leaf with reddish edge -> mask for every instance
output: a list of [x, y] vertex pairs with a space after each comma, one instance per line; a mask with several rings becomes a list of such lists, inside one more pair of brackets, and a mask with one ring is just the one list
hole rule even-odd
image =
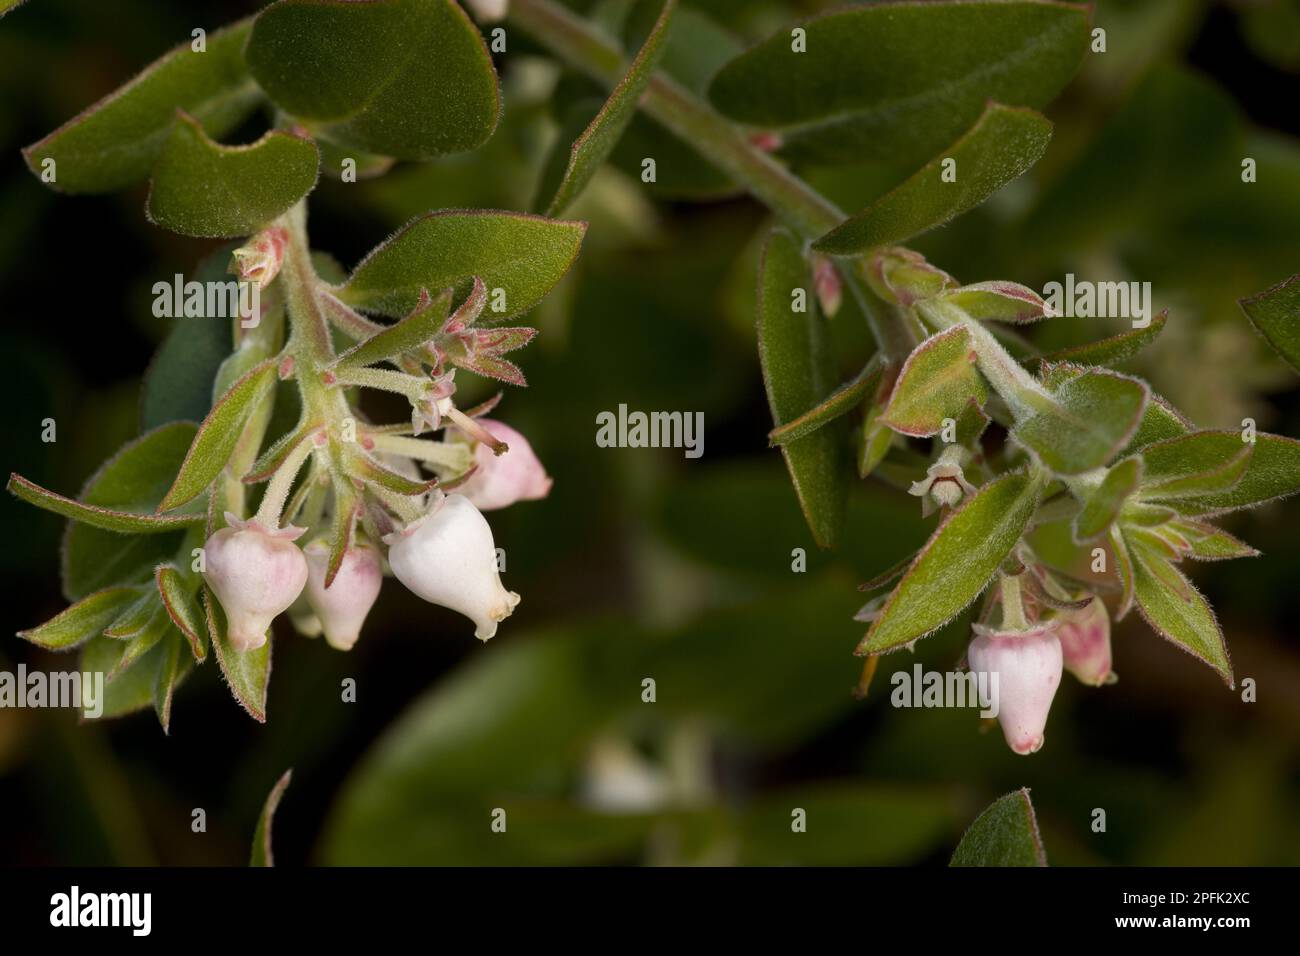
[[1124, 362], [1136, 355], [1159, 336], [1167, 322], [1168, 310], [1163, 310], [1144, 328], [1135, 328], [1103, 339], [1056, 351], [1044, 356], [1041, 361], [1047, 364], [1067, 362], [1083, 366], [1111, 366]]
[[[1176, 504], [1178, 512], [1185, 516], [1211, 516], [1250, 507], [1290, 496], [1300, 490], [1300, 441], [1284, 436], [1262, 432], [1255, 435], [1254, 450], [1244, 475], [1228, 489], [1178, 498]], [[1196, 433], [1215, 436], [1212, 440], [1218, 444], [1221, 457], [1226, 460], [1241, 452], [1242, 436], [1238, 431]]]
[[1222, 631], [1208, 602], [1182, 573], [1162, 555], [1147, 544], [1131, 541], [1135, 602], [1144, 619], [1158, 634], [1216, 670], [1231, 689], [1235, 686], [1230, 659]]
[[68, 498], [43, 488], [15, 473], [10, 475], [7, 490], [19, 498], [55, 514], [105, 530], [127, 534], [154, 534], [180, 530], [203, 522], [202, 514], [141, 514], [96, 506]]
[[1116, 567], [1116, 573], [1119, 579], [1121, 588], [1121, 596], [1116, 615], [1116, 620], [1122, 620], [1132, 608], [1134, 596], [1134, 584], [1133, 559], [1119, 524], [1113, 524], [1109, 530], [1109, 540]]
[[133, 603], [139, 598], [139, 591], [133, 587], [111, 587], [92, 593], [37, 627], [17, 632], [17, 636], [48, 650], [60, 651], [73, 649], [99, 634]]
[[489, 291], [489, 303], [495, 307], [498, 289], [505, 300], [503, 311], [491, 310], [492, 319], [503, 319], [525, 312], [547, 295], [574, 263], [587, 227], [586, 222], [555, 220], [518, 213], [482, 210], [441, 210], [416, 218], [368, 254], [334, 295], [347, 306], [402, 317], [414, 307], [423, 289], [467, 288], [473, 276], [481, 278]]
[[438, 484], [437, 478], [433, 478], [417, 481], [391, 470], [363, 451], [351, 449], [346, 452], [348, 468], [348, 474], [359, 479], [368, 484], [378, 486], [400, 495], [415, 496], [425, 494]]
[[1239, 300], [1239, 305], [1253, 326], [1294, 370], [1300, 373], [1300, 274], [1295, 274], [1259, 294]]
[[982, 404], [988, 397], [987, 387], [977, 369], [968, 329], [959, 324], [929, 337], [915, 348], [905, 362], [881, 419], [882, 423], [897, 432], [914, 437], [928, 437], [940, 432], [946, 419], [957, 420], [963, 415], [971, 401]]
[[1023, 473], [1009, 473], [989, 482], [971, 495], [940, 524], [884, 604], [881, 612], [857, 648], [858, 655], [877, 654], [895, 650], [930, 634], [952, 620], [978, 597], [1019, 541], [1037, 507], [1042, 492], [1041, 482]]
[[200, 582], [193, 579], [188, 581], [174, 565], [162, 564], [155, 571], [155, 582], [163, 604], [173, 623], [187, 641], [196, 661], [201, 662], [207, 658], [206, 631], [201, 610], [195, 597]]
[[670, 24], [677, 6], [677, 0], [663, 0], [660, 13], [647, 37], [623, 76], [587, 127], [572, 145], [567, 166], [554, 189], [545, 213], [550, 216], [558, 215], [573, 202], [588, 184], [616, 146], [622, 134], [635, 115], [640, 97], [647, 87], [666, 48]]
[[768, 436], [770, 444], [777, 445], [785, 444], [811, 433], [848, 412], [879, 384], [884, 367], [883, 359], [878, 352], [854, 379], [842, 385], [820, 403], [795, 419], [770, 431]]
[[158, 506], [159, 513], [171, 510], [192, 500], [204, 491], [221, 472], [235, 448], [246, 424], [261, 403], [272, 393], [277, 377], [277, 359], [273, 356], [255, 366], [241, 378], [216, 402], [196, 434], [172, 486]]
[[169, 734], [173, 698], [175, 689], [194, 666], [194, 662], [190, 654], [186, 652], [184, 639], [173, 632], [165, 637], [160, 652], [160, 657], [154, 683], [153, 694], [154, 708], [165, 734]]
[[1195, 560], [1214, 561], [1259, 556], [1261, 552], [1227, 532], [1211, 525], [1186, 519], [1180, 519], [1173, 522], [1172, 526], [1184, 535], [1189, 544], [1186, 556]]
[[[452, 297], [451, 289], [445, 289], [434, 298], [427, 290], [422, 288], [417, 306], [405, 318], [365, 339], [339, 356], [331, 367], [335, 369], [363, 367], [393, 358], [429, 342], [447, 324]], [[470, 299], [478, 297], [480, 310], [487, 291], [479, 278], [475, 277]]]
[[992, 321], [1019, 324], [1032, 323], [1056, 315], [1035, 290], [1013, 282], [996, 280], [972, 284], [940, 293], [937, 297], [962, 309], [968, 316], [979, 321]]
[[324, 582], [326, 589], [332, 584], [340, 568], [347, 551], [352, 545], [355, 533], [356, 520], [361, 503], [352, 483], [345, 477], [337, 475], [333, 482], [335, 501], [330, 532], [331, 549]]
[[1228, 490], [1238, 484], [1247, 472], [1255, 450], [1254, 444], [1242, 441], [1237, 433], [1225, 433], [1235, 439], [1236, 446], [1219, 440], [1224, 433], [1212, 432], [1194, 432], [1187, 435], [1151, 444], [1145, 447], [1142, 453], [1147, 463], [1147, 472], [1143, 482], [1142, 498], [1163, 501]]
[[276, 440], [259, 458], [241, 480], [246, 484], [255, 484], [269, 479], [284, 463], [303, 441], [313, 441], [313, 432], [323, 427], [321, 422], [307, 422], [299, 425]]
[[270, 635], [261, 647], [246, 651], [238, 650], [229, 642], [225, 614], [210, 588], [205, 584], [202, 589], [206, 622], [210, 641], [222, 673], [235, 699], [259, 723], [266, 723], [266, 698], [272, 663], [271, 647], [273, 642]]
[[291, 781], [292, 772], [291, 768], [281, 776], [268, 795], [258, 821], [251, 852], [250, 866], [259, 867], [274, 867], [274, 859], [272, 849], [272, 828], [274, 815], [285, 792]]
[[962, 837], [950, 861], [950, 866], [1043, 867], [1048, 865], [1035, 813], [1027, 788], [1023, 788], [997, 800], [979, 815]]

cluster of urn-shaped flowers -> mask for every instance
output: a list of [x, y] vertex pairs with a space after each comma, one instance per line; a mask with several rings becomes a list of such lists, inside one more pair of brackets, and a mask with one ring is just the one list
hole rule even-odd
[[[1110, 614], [1101, 598], [1090, 592], [1067, 594], [1045, 569], [1023, 569], [1020, 573], [1034, 579], [1040, 601], [1031, 598], [1011, 615], [1004, 609], [1002, 625], [995, 628], [976, 623], [966, 657], [969, 670], [981, 678], [984, 687], [996, 688], [997, 717], [1008, 745], [1018, 754], [1027, 755], [1041, 750], [1050, 709], [1063, 674], [1067, 670], [1086, 686], [1098, 687], [1118, 679], [1112, 668]], [[958, 446], [949, 446], [928, 469], [925, 478], [913, 484], [909, 493], [921, 498], [925, 516], [940, 507], [953, 508], [975, 489], [965, 477], [961, 462], [964, 454]], [[1015, 600], [1020, 602], [1018, 585]]]
[[356, 644], [365, 620], [380, 593], [385, 561], [393, 576], [420, 598], [463, 614], [475, 624], [475, 635], [484, 642], [495, 635], [499, 623], [509, 617], [521, 598], [501, 584], [494, 535], [482, 512], [503, 508], [520, 501], [541, 499], [549, 493], [552, 481], [523, 435], [500, 422], [480, 418], [477, 423], [509, 447], [499, 456], [483, 442], [474, 443], [475, 469], [452, 493], [431, 490], [423, 514], [381, 537], [386, 556], [376, 543], [354, 542], [344, 553], [332, 581], [328, 579], [330, 548], [325, 538], [315, 538], [302, 547], [297, 543], [306, 529], [269, 527], [257, 520], [226, 514], [227, 526], [215, 532], [204, 545], [204, 577], [226, 615], [228, 640], [235, 649], [246, 652], [266, 644], [272, 620], [288, 610], [300, 632], [323, 635], [331, 647], [347, 652]]

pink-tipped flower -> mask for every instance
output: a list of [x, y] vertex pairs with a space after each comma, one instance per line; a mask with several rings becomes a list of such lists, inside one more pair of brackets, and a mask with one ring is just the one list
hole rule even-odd
[[499, 622], [509, 617], [520, 600], [519, 595], [505, 590], [499, 578], [495, 545], [489, 525], [474, 505], [461, 494], [437, 495], [428, 512], [402, 530], [384, 537], [384, 542], [390, 546], [388, 560], [395, 576], [410, 590], [425, 600], [457, 611], [475, 621], [475, 636], [485, 641], [494, 636]]
[[1112, 683], [1117, 679], [1112, 669], [1112, 658], [1110, 634], [1110, 618], [1104, 603], [1094, 595], [1089, 604], [1080, 610], [1064, 612], [1059, 616], [1057, 634], [1060, 640], [1065, 668], [1084, 684], [1095, 686]]
[[254, 283], [259, 289], [264, 288], [277, 276], [282, 264], [284, 251], [288, 241], [288, 231], [282, 227], [270, 227], [252, 237], [247, 244], [233, 251], [231, 270], [243, 280]]
[[814, 261], [814, 286], [820, 307], [827, 318], [833, 318], [838, 312], [843, 302], [843, 288], [840, 275], [834, 263], [827, 257], [817, 256]]
[[481, 511], [501, 509], [519, 501], [536, 500], [546, 497], [554, 483], [523, 435], [509, 426], [495, 420], [480, 418], [475, 421], [494, 437], [508, 446], [508, 450], [498, 456], [484, 442], [475, 445], [475, 461], [478, 467], [457, 490]]
[[272, 620], [291, 606], [302, 591], [308, 577], [307, 561], [293, 541], [305, 531], [300, 528], [269, 529], [254, 519], [245, 521], [227, 512], [226, 517], [229, 526], [214, 533], [204, 545], [205, 578], [225, 612], [230, 642], [240, 651], [256, 649], [265, 643]]
[[1008, 745], [1018, 754], [1031, 754], [1041, 748], [1050, 707], [1061, 678], [1063, 663], [1061, 645], [1055, 633], [1055, 621], [1021, 631], [996, 631], [975, 625], [976, 636], [969, 646], [967, 658], [972, 673], [985, 674], [994, 694], [998, 718]]
[[316, 540], [304, 549], [309, 571], [305, 595], [321, 625], [325, 639], [335, 650], [348, 651], [355, 645], [366, 617], [378, 597], [382, 581], [379, 553], [374, 548], [367, 546], [353, 546], [345, 552], [336, 575], [327, 588], [325, 583], [330, 557], [330, 547], [324, 540]]
[[948, 445], [939, 459], [928, 467], [926, 478], [912, 484], [907, 493], [922, 498], [922, 515], [927, 518], [937, 507], [955, 507], [966, 495], [975, 493], [977, 489], [965, 478], [961, 462], [964, 452], [960, 445]]

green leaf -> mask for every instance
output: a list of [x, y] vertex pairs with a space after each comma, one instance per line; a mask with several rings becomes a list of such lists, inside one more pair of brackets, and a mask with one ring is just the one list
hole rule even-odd
[[489, 291], [489, 305], [484, 317], [505, 318], [529, 310], [549, 292], [571, 267], [586, 231], [586, 223], [555, 220], [509, 212], [449, 210], [418, 217], [366, 256], [336, 295], [348, 305], [393, 316], [405, 316], [418, 304], [421, 291], [454, 287], [462, 295], [472, 277], [480, 277]]
[[1046, 105], [1065, 87], [1083, 58], [1089, 34], [1089, 9], [1083, 5], [1031, 2], [990, 3], [938, 2], [859, 5], [833, 11], [805, 23], [807, 52], [795, 52], [790, 29], [783, 29], [726, 65], [713, 80], [709, 97], [722, 112], [749, 125], [782, 129], [788, 155], [799, 160], [857, 163], [880, 160], [909, 165], [929, 158], [976, 122], [989, 100], [1037, 109]]
[[1296, 274], [1259, 294], [1239, 300], [1239, 305], [1255, 328], [1293, 369], [1300, 373], [1300, 274]]
[[[813, 305], [812, 278], [797, 241], [783, 229], [771, 232], [763, 249], [758, 278], [758, 348], [765, 386], [774, 423], [778, 427], [797, 419], [826, 398], [834, 384], [834, 360], [828, 346], [825, 322]], [[843, 429], [828, 426], [780, 447], [808, 525], [819, 547], [835, 547], [845, 516], [848, 477], [841, 458], [847, 443]], [[805, 312], [794, 312], [794, 292], [802, 289]]]
[[1054, 473], [1068, 475], [1079, 474], [1105, 465], [1131, 440], [1137, 428], [1148, 400], [1149, 390], [1145, 383], [1110, 371], [1089, 369], [1061, 384], [1052, 393], [1051, 398], [1013, 428], [1013, 436], [1023, 445], [1036, 453]]
[[1136, 452], [1155, 442], [1173, 438], [1190, 432], [1193, 428], [1192, 424], [1165, 399], [1156, 393], [1152, 393], [1143, 412], [1138, 428], [1124, 451], [1125, 455]]
[[[1255, 446], [1235, 432], [1194, 432], [1186, 435], [1147, 445], [1142, 454], [1146, 461], [1146, 473], [1143, 481], [1142, 496], [1146, 499], [1167, 500], [1227, 490], [1235, 486], [1245, 474], [1253, 456]], [[1235, 448], [1224, 439], [1236, 438]]]
[[1073, 530], [1075, 540], [1082, 543], [1100, 537], [1114, 524], [1125, 504], [1137, 489], [1143, 475], [1143, 459], [1139, 456], [1126, 459], [1109, 469], [1104, 479], [1084, 504], [1074, 520]]
[[792, 421], [769, 432], [769, 441], [773, 444], [786, 444], [813, 432], [848, 412], [877, 387], [881, 378], [884, 364], [878, 352], [854, 379], [842, 385], [823, 401]]
[[139, 592], [133, 587], [111, 587], [92, 593], [37, 627], [17, 632], [17, 636], [49, 650], [60, 651], [76, 647], [98, 635], [138, 598]]
[[[416, 348], [431, 340], [442, 328], [448, 317], [451, 300], [451, 290], [443, 290], [439, 295], [425, 299], [407, 317], [364, 340], [340, 355], [333, 368], [359, 368], [394, 358], [402, 353]], [[485, 297], [486, 289], [480, 284], [475, 285], [475, 292]]]
[[204, 584], [202, 591], [208, 635], [222, 673], [235, 699], [259, 723], [266, 723], [266, 697], [271, 670], [271, 647], [273, 642], [270, 636], [261, 647], [246, 651], [238, 650], [229, 642], [225, 613], [209, 587]]
[[[172, 482], [195, 433], [195, 426], [185, 421], [163, 425], [126, 444], [87, 481], [78, 499], [94, 507], [133, 513], [152, 513]], [[148, 580], [158, 562], [170, 558], [180, 544], [180, 533], [129, 536], [73, 521], [67, 527], [63, 541], [61, 570], [64, 596], [72, 602], [106, 586]]]
[[842, 256], [862, 254], [875, 247], [897, 243], [940, 226], [981, 203], [1003, 186], [1021, 175], [1041, 157], [1051, 139], [1052, 125], [1041, 113], [991, 102], [972, 128], [905, 181], [813, 243], [815, 250]]
[[907, 358], [880, 421], [894, 431], [916, 437], [932, 436], [942, 430], [945, 419], [958, 420], [972, 400], [981, 406], [988, 396], [987, 387], [977, 369], [968, 328], [957, 325], [929, 337], [918, 345]]
[[970, 317], [979, 321], [992, 321], [1016, 324], [1025, 324], [1035, 322], [1052, 315], [1051, 309], [1038, 293], [1020, 284], [999, 280], [972, 284], [948, 291], [940, 292], [937, 297], [948, 303], [958, 307]]
[[156, 534], [180, 529], [203, 522], [202, 514], [142, 514], [95, 506], [62, 496], [43, 488], [16, 474], [11, 474], [7, 487], [8, 491], [17, 497], [41, 508], [93, 527], [119, 533]]
[[1149, 326], [1129, 330], [1097, 341], [1059, 350], [1043, 356], [1042, 361], [1046, 364], [1067, 362], [1082, 366], [1112, 366], [1129, 360], [1157, 338], [1167, 323], [1168, 311], [1164, 310], [1153, 318]]
[[187, 641], [196, 661], [203, 661], [206, 657], [206, 627], [196, 595], [199, 585], [197, 576], [185, 576], [172, 565], [162, 564], [155, 570], [155, 583], [161, 600], [173, 623]]
[[53, 187], [67, 193], [92, 193], [113, 191], [146, 179], [163, 148], [178, 107], [195, 117], [211, 135], [220, 137], [236, 128], [261, 101], [261, 94], [247, 73], [241, 53], [252, 22], [247, 19], [207, 36], [206, 52], [194, 52], [189, 41], [165, 55], [124, 86], [103, 99], [43, 139], [23, 150], [24, 159], [34, 173], [41, 176], [46, 159], [55, 161]]
[[1171, 527], [1185, 538], [1190, 546], [1187, 556], [1196, 560], [1215, 561], [1259, 556], [1259, 551], [1229, 533], [1211, 525], [1184, 519], [1180, 519], [1171, 523]]
[[260, 405], [271, 393], [276, 380], [277, 361], [272, 357], [260, 363], [236, 382], [216, 403], [199, 428], [171, 487], [157, 508], [160, 512], [172, 509], [191, 501], [206, 489], [226, 465], [239, 439], [245, 425]]
[[253, 841], [249, 866], [260, 867], [270, 867], [275, 865], [272, 849], [272, 827], [274, 815], [292, 777], [292, 770], [287, 770], [279, 779], [268, 795], [259, 818]]
[[[106, 719], [124, 716], [151, 706], [156, 675], [165, 648], [159, 643], [124, 669], [116, 670], [126, 646], [123, 642], [103, 637], [95, 637], [85, 645], [82, 654], [81, 668], [82, 672], [113, 674], [105, 679], [101, 718]], [[90, 715], [83, 710], [88, 720]]]
[[1046, 856], [1028, 789], [1023, 788], [997, 800], [980, 814], [963, 836], [950, 861], [950, 866], [1047, 867]]
[[987, 484], [969, 497], [940, 524], [916, 559], [886, 601], [879, 616], [857, 648], [859, 654], [876, 654], [894, 649], [928, 635], [958, 615], [982, 592], [1025, 530], [1037, 506], [1041, 489], [1039, 482], [1021, 472], [1003, 476]]
[[193, 667], [194, 661], [186, 646], [185, 640], [173, 630], [165, 636], [159, 650], [159, 658], [157, 670], [154, 677], [153, 698], [154, 709], [165, 734], [169, 734], [172, 704], [175, 690]]
[[180, 111], [155, 167], [145, 210], [152, 223], [179, 234], [207, 238], [232, 238], [252, 234], [284, 213], [314, 188], [319, 173], [319, 150], [307, 137], [279, 130], [269, 131], [251, 145], [223, 146], [209, 138], [194, 118]]
[[[170, 330], [155, 354], [145, 374], [141, 397], [140, 417], [142, 430], [149, 430], [171, 421], [201, 422], [211, 408], [213, 393], [212, 383], [221, 364], [232, 351], [232, 323], [199, 317], [175, 317]], [[232, 277], [226, 272], [233, 244], [226, 244], [199, 263], [193, 276], [196, 281], [229, 281]]]
[[557, 216], [579, 195], [611, 153], [636, 112], [637, 106], [667, 46], [668, 29], [677, 6], [677, 0], [663, 0], [661, 11], [643, 45], [630, 64], [626, 73], [582, 134], [573, 142], [568, 164], [547, 208], [547, 216]]
[[246, 51], [250, 71], [268, 95], [285, 111], [311, 123], [315, 130], [345, 146], [400, 159], [420, 160], [476, 148], [488, 139], [495, 128], [501, 106], [495, 72], [483, 38], [463, 10], [452, 0], [376, 0], [364, 3], [344, 3], [333, 0], [281, 0], [258, 14]]
[[1230, 687], [1234, 686], [1231, 664], [1221, 629], [1209, 604], [1194, 586], [1167, 558], [1145, 542], [1126, 534], [1125, 538], [1132, 561], [1134, 595], [1138, 609], [1147, 622], [1158, 634], [1216, 670]]
[[[1230, 489], [1178, 498], [1176, 505], [1179, 513], [1189, 516], [1208, 516], [1250, 507], [1300, 492], [1300, 441], [1288, 437], [1258, 432], [1253, 443], [1254, 452], [1244, 475]], [[1219, 461], [1227, 462], [1241, 453], [1242, 435], [1236, 431], [1199, 433], [1208, 437], [1202, 440], [1214, 446], [1207, 456], [1213, 455]]]

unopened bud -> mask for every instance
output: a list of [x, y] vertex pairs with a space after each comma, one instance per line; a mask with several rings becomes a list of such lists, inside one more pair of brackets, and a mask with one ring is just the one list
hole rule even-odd
[[1031, 754], [1041, 748], [1050, 707], [1061, 678], [1063, 662], [1061, 645], [1055, 633], [1055, 621], [1021, 631], [995, 631], [975, 625], [976, 636], [968, 647], [967, 660], [972, 673], [989, 675], [985, 678], [996, 690], [997, 716], [1008, 744], [1017, 754]]
[[214, 533], [204, 545], [205, 566], [204, 577], [225, 611], [229, 639], [236, 649], [247, 651], [263, 646], [273, 619], [292, 605], [303, 589], [308, 575], [307, 561], [293, 541], [304, 532], [300, 528], [269, 529], [255, 520], [244, 521], [227, 512], [226, 519], [230, 526]]
[[1065, 668], [1083, 683], [1092, 686], [1112, 683], [1117, 679], [1112, 669], [1112, 658], [1110, 634], [1110, 618], [1104, 603], [1094, 595], [1089, 604], [1080, 610], [1064, 612], [1059, 615], [1057, 634], [1061, 644]]
[[288, 231], [281, 227], [271, 227], [253, 236], [247, 244], [233, 251], [230, 271], [238, 275], [241, 280], [252, 282], [260, 289], [266, 287], [277, 275], [281, 267], [285, 247], [288, 241]]
[[817, 256], [814, 261], [814, 287], [822, 312], [829, 318], [833, 318], [838, 312], [842, 304], [843, 290], [840, 274], [832, 261], [824, 256]]
[[353, 546], [345, 552], [334, 579], [327, 588], [325, 583], [330, 557], [330, 548], [324, 540], [316, 540], [304, 549], [309, 571], [305, 594], [320, 623], [326, 641], [333, 647], [342, 651], [350, 650], [356, 643], [365, 619], [380, 593], [382, 577], [378, 552], [370, 546]]
[[890, 303], [906, 307], [921, 299], [928, 298], [956, 284], [956, 280], [946, 272], [932, 265], [920, 254], [902, 247], [889, 247], [880, 250], [870, 257], [866, 271], [868, 283], [876, 294]]
[[553, 483], [525, 437], [513, 428], [495, 420], [480, 418], [475, 421], [494, 437], [508, 446], [508, 451], [497, 456], [487, 444], [477, 443], [474, 450], [476, 469], [457, 490], [481, 511], [502, 509], [519, 501], [536, 500], [546, 497]]

